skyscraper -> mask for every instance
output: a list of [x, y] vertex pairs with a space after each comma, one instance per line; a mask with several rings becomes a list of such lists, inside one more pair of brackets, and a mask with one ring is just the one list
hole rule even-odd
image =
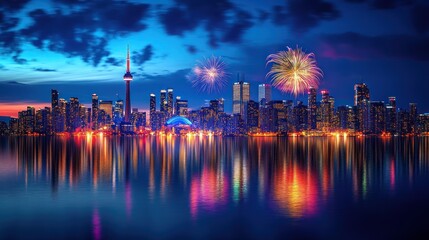
[[92, 129], [94, 130], [98, 129], [98, 123], [99, 109], [99, 105], [98, 96], [96, 94], [92, 94], [92, 120], [91, 118], [92, 124]]
[[51, 106], [52, 110], [56, 107], [58, 106], [59, 102], [59, 94], [57, 90], [53, 89], [51, 89]]
[[51, 107], [52, 115], [51, 113], [52, 126], [52, 130], [55, 132], [60, 132], [61, 127], [58, 124], [61, 122], [59, 118], [60, 118], [59, 98], [59, 94], [57, 90], [53, 89], [51, 91]]
[[163, 89], [161, 90], [160, 91], [160, 111], [164, 113], [166, 113], [167, 109], [167, 100], [166, 91], [167, 90]]
[[250, 87], [249, 83], [242, 81], [238, 81], [240, 82], [235, 82], [233, 86], [233, 114], [240, 114], [242, 117], [244, 113], [244, 107], [246, 103], [250, 100]]
[[373, 101], [369, 102], [369, 125], [368, 132], [374, 134], [379, 134], [385, 131], [385, 109], [386, 109], [383, 101]]
[[247, 130], [251, 132], [256, 132], [258, 129], [259, 123], [258, 119], [259, 115], [259, 103], [256, 102], [252, 100], [249, 100], [246, 104], [245, 111], [246, 109], [246, 122]]
[[156, 98], [155, 94], [151, 93], [150, 96], [150, 113], [152, 113], [156, 111]]
[[397, 131], [397, 114], [396, 97], [389, 97], [389, 102], [386, 106], [386, 131], [392, 134], [395, 134]]
[[331, 104], [331, 98], [329, 94], [329, 91], [325, 90], [322, 90], [321, 92], [322, 96], [321, 107], [321, 117], [322, 127], [322, 131], [329, 131], [330, 129], [332, 117], [331, 110], [332, 109]]
[[68, 131], [73, 132], [80, 126], [79, 110], [80, 102], [79, 104], [79, 99], [76, 97], [71, 97], [70, 99], [68, 117]]
[[179, 96], [176, 97], [175, 108], [175, 115], [177, 115], [187, 117], [188, 113], [188, 100], [181, 99], [181, 97]]
[[317, 90], [314, 88], [310, 88], [308, 91], [308, 126], [310, 130], [313, 130], [317, 128]]
[[359, 83], [354, 85], [354, 89], [355, 93], [354, 98], [354, 105], [357, 106], [363, 103], [365, 103], [369, 101], [370, 99], [370, 93], [369, 89], [365, 83]]
[[130, 120], [131, 109], [130, 96], [130, 83], [133, 79], [133, 77], [131, 73], [130, 72], [130, 59], [129, 48], [128, 46], [127, 53], [126, 65], [127, 67], [126, 72], [123, 77], [123, 78], [126, 83], [126, 94], [125, 113], [125, 122], [127, 122], [127, 124]]
[[356, 117], [355, 122], [357, 131], [363, 131], [368, 130], [369, 122], [368, 123], [369, 117], [368, 104], [370, 100], [370, 93], [369, 89], [365, 83], [358, 83], [360, 84], [355, 84], [354, 89], [355, 93], [354, 98], [354, 104], [356, 107]]
[[172, 117], [173, 115], [173, 89], [167, 89], [167, 114], [168, 118]]
[[113, 114], [113, 120], [115, 124], [115, 125], [119, 125], [122, 121], [123, 120], [124, 104], [123, 100], [119, 100], [115, 101], [115, 102]]
[[415, 103], [409, 103], [410, 119], [410, 133], [415, 134], [417, 133], [418, 125], [418, 117], [417, 104]]
[[259, 84], [258, 89], [258, 101], [260, 104], [262, 100], [265, 99], [265, 103], [270, 101], [272, 100], [271, 89], [271, 85], [269, 84]]
[[113, 105], [112, 101], [100, 100], [99, 105], [99, 109], [104, 111], [106, 114], [107, 115], [111, 118], [112, 118], [113, 114]]

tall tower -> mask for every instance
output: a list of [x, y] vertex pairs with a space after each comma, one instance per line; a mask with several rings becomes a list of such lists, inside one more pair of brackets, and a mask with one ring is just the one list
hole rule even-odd
[[123, 77], [124, 80], [126, 84], [126, 94], [125, 113], [125, 122], [129, 122], [130, 120], [131, 109], [130, 96], [130, 83], [133, 79], [133, 77], [131, 73], [130, 72], [130, 59], [129, 48], [128, 46], [127, 53], [127, 61], [126, 59], [127, 67], [126, 72]]
[[[244, 107], [250, 99], [250, 87], [249, 83], [242, 81], [238, 81], [233, 84], [233, 114], [239, 114], [243, 116], [244, 114]], [[239, 74], [239, 80], [240, 80], [244, 79], [243, 78], [242, 74], [241, 77]]]
[[368, 106], [370, 99], [370, 91], [368, 87], [365, 83], [357, 83], [359, 84], [355, 84], [354, 89], [355, 93], [354, 98], [354, 104], [356, 108], [357, 111], [356, 116], [356, 130], [359, 131], [363, 131], [367, 130], [368, 126]]
[[271, 85], [269, 84], [259, 84], [258, 89], [258, 102], [261, 103], [262, 99], [265, 99], [265, 103], [271, 101]]
[[312, 130], [316, 129], [317, 125], [317, 91], [316, 89], [311, 87], [308, 91], [308, 125], [310, 130]]
[[57, 90], [53, 89], [51, 89], [51, 104], [52, 112], [57, 106], [58, 108], [59, 102], [59, 94]]

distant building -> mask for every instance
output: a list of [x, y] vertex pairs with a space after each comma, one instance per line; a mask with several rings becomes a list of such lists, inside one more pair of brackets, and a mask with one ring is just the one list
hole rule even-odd
[[300, 101], [298, 101], [297, 105], [293, 107], [293, 115], [295, 130], [298, 131], [302, 131], [307, 130], [308, 126], [307, 127], [308, 121], [308, 113], [307, 106], [305, 105]]
[[308, 91], [308, 128], [309, 130], [313, 130], [317, 129], [317, 90], [314, 88], [310, 88]]
[[420, 114], [418, 118], [419, 124], [419, 133], [424, 133], [429, 134], [429, 113], [423, 113], [425, 114]]
[[116, 100], [114, 105], [113, 114], [113, 122], [115, 123], [118, 127], [123, 120], [124, 116], [124, 104], [123, 100]]
[[238, 81], [240, 82], [235, 82], [233, 85], [233, 114], [239, 114], [243, 116], [244, 112], [244, 107], [246, 103], [250, 100], [250, 87], [249, 83], [242, 81]]
[[0, 136], [5, 136], [9, 135], [9, 128], [7, 123], [3, 121], [0, 121]]
[[259, 114], [259, 103], [252, 100], [249, 100], [246, 104], [245, 110], [246, 120], [245, 125], [246, 123], [247, 129], [248, 131], [252, 132], [256, 132], [258, 131], [259, 121], [258, 122]]
[[97, 130], [99, 128], [98, 124], [99, 112], [99, 105], [98, 96], [96, 94], [92, 94], [92, 117], [91, 115], [92, 128], [93, 130]]
[[35, 111], [34, 107], [28, 106], [27, 109], [18, 113], [18, 130], [19, 134], [23, 135], [27, 134], [31, 134], [34, 132], [35, 118]]
[[418, 133], [418, 115], [417, 104], [415, 103], [409, 103], [410, 122], [410, 133], [414, 134]]
[[392, 134], [396, 134], [397, 132], [397, 113], [396, 98], [394, 97], [389, 97], [389, 102], [390, 103], [386, 104], [386, 131]]
[[272, 100], [271, 85], [269, 84], [259, 84], [258, 89], [258, 103], [260, 104], [263, 99], [266, 100], [263, 102], [268, 102]]
[[160, 90], [160, 111], [163, 112], [166, 116], [167, 110], [167, 91], [165, 89], [161, 89], [163, 90]]
[[339, 106], [337, 109], [338, 127], [339, 129], [344, 130], [354, 130], [355, 126], [354, 125], [354, 114], [353, 107], [349, 106]]
[[167, 110], [166, 108], [168, 118], [172, 117], [173, 115], [173, 89], [168, 89], [167, 92]]
[[356, 106], [356, 121], [355, 119], [356, 126], [356, 130], [359, 131], [368, 131], [368, 104], [370, 100], [370, 91], [366, 84], [364, 83], [358, 83], [360, 84], [355, 84], [354, 89], [355, 92], [354, 97], [354, 106]]
[[175, 108], [175, 115], [181, 116], [183, 117], [187, 117], [188, 115], [188, 100], [181, 99], [181, 97], [179, 96], [176, 97]]
[[385, 131], [385, 106], [383, 101], [372, 101], [370, 102], [369, 103], [370, 107], [369, 108], [369, 131], [367, 132], [374, 134], [379, 134]]

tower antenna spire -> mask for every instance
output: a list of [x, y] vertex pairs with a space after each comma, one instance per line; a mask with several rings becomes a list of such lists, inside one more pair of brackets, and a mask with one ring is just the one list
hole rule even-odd
[[129, 47], [129, 43], [127, 46], [127, 72], [130, 72], [130, 60]]

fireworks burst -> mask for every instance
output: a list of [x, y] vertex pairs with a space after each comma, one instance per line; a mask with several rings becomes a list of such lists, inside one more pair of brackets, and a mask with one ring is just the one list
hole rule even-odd
[[226, 64], [222, 61], [221, 57], [213, 56], [203, 61], [198, 61], [196, 65], [193, 69], [191, 73], [186, 77], [192, 82], [193, 86], [198, 88], [202, 91], [210, 92], [214, 91], [218, 91], [226, 84], [228, 75], [226, 71]]
[[320, 79], [323, 75], [322, 71], [317, 65], [313, 53], [306, 54], [301, 48], [293, 49], [287, 47], [287, 51], [281, 51], [275, 54], [270, 54], [267, 58], [267, 65], [271, 63], [273, 64], [270, 71], [268, 72], [267, 77], [272, 76], [272, 85], [283, 92], [288, 92], [293, 94], [296, 96], [301, 93], [303, 93], [310, 88], [317, 88], [319, 84]]

